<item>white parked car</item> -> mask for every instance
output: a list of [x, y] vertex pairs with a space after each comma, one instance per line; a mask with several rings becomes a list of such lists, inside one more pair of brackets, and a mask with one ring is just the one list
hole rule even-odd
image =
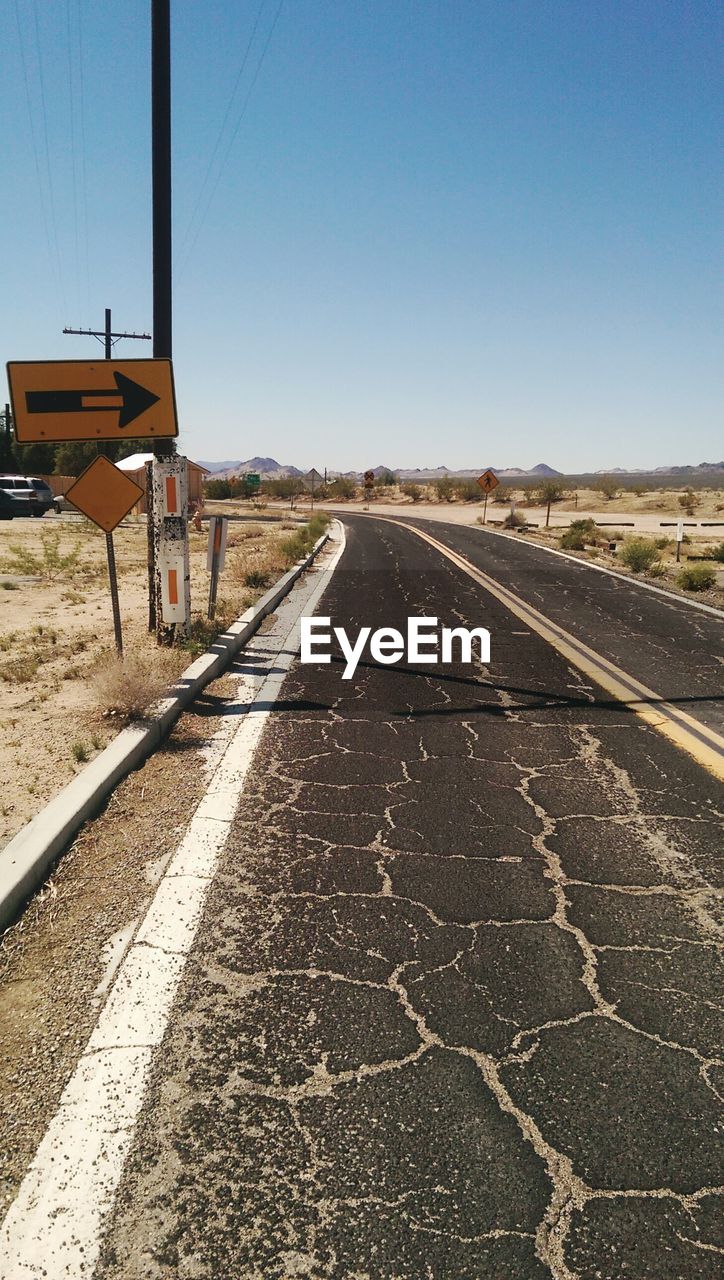
[[59, 511], [56, 500], [47, 482], [37, 477], [29, 477], [18, 475], [0, 475], [0, 491], [5, 493], [14, 500], [15, 505], [21, 509], [18, 513], [40, 517], [50, 510]]

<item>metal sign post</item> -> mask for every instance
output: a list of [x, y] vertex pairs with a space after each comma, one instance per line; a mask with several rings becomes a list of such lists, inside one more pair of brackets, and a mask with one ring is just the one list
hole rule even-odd
[[209, 536], [207, 558], [207, 570], [211, 573], [207, 619], [213, 619], [216, 605], [219, 574], [224, 568], [228, 525], [228, 517], [211, 517], [209, 523]]
[[367, 505], [366, 510], [368, 507], [374, 484], [374, 470], [367, 470], [364, 474], [364, 481], [365, 501]]
[[676, 539], [676, 562], [680, 563], [680, 551], [684, 536], [684, 523], [683, 519], [677, 520]]

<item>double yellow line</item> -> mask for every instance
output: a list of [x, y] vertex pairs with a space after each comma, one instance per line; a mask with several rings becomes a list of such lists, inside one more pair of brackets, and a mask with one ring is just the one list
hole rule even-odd
[[447, 547], [429, 534], [406, 522], [388, 517], [373, 517], [401, 527], [422, 539], [490, 593], [510, 611], [558, 651], [564, 658], [688, 754], [717, 778], [724, 781], [724, 738], [642, 684], [555, 623], [511, 591], [480, 570], [464, 557]]

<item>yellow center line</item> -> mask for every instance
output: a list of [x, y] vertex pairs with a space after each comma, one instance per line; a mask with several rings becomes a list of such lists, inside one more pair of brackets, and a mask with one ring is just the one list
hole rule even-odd
[[496, 598], [510, 611], [532, 628], [567, 660], [689, 755], [720, 780], [724, 782], [724, 737], [664, 699], [541, 613], [534, 607], [480, 570], [463, 556], [447, 547], [429, 534], [401, 520], [383, 516], [372, 517], [401, 527], [416, 535], [439, 552]]

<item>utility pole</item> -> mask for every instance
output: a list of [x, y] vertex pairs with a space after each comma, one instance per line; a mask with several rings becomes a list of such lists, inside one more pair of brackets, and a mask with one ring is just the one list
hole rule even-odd
[[[112, 532], [105, 532], [106, 546], [115, 640], [117, 653], [121, 657], [123, 652], [122, 635], [115, 554]], [[150, 340], [151, 335], [112, 331], [111, 322], [111, 308], [105, 308], [105, 328], [101, 331], [66, 328], [62, 329], [64, 334], [92, 336], [103, 342], [106, 361], [112, 359], [112, 349], [116, 342], [122, 339]], [[104, 446], [100, 444], [97, 446], [99, 454], [105, 451]]]
[[[173, 440], [155, 440], [153, 462], [147, 465], [147, 491], [149, 546], [149, 627], [155, 626], [158, 643], [170, 645], [176, 637], [186, 634], [190, 620], [190, 581], [188, 535], [188, 495], [186, 459], [176, 455]], [[151, 0], [152, 204], [153, 248], [153, 357], [172, 359], [172, 213], [170, 0]]]
[[112, 359], [112, 349], [116, 342], [122, 339], [151, 340], [151, 335], [146, 333], [114, 332], [111, 327], [111, 308], [105, 308], [105, 324], [103, 330], [63, 328], [63, 333], [75, 335], [92, 336], [104, 343], [105, 359]]

